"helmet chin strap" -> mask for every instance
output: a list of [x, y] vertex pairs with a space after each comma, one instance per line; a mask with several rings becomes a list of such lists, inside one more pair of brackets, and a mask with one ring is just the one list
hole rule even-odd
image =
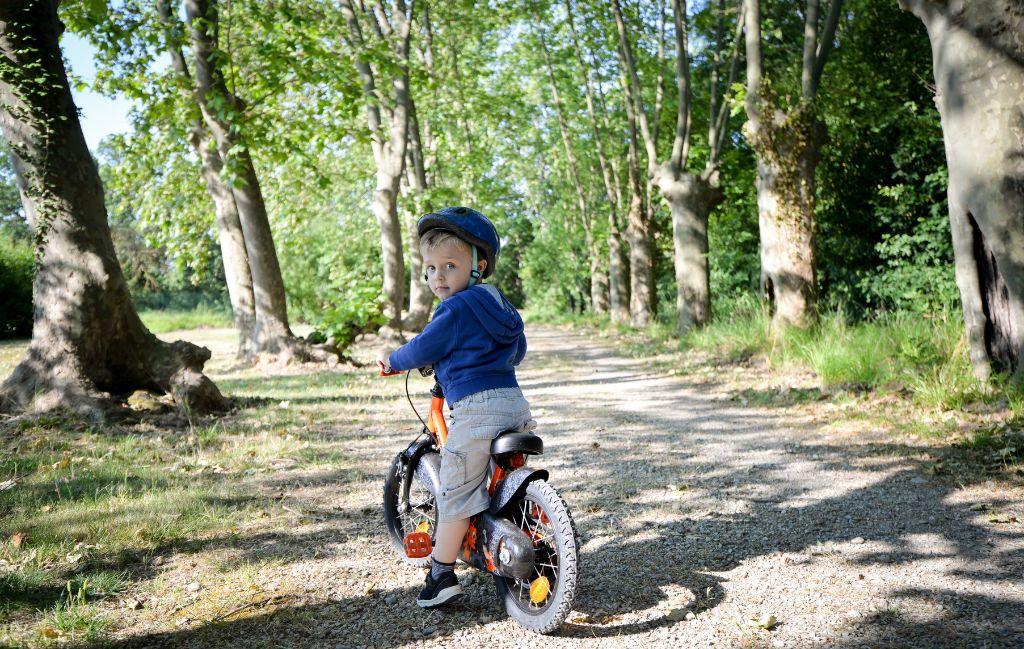
[[470, 278], [466, 288], [471, 287], [476, 284], [481, 277], [481, 273], [478, 269], [478, 254], [476, 246], [471, 246], [472, 250], [472, 268], [470, 272]]

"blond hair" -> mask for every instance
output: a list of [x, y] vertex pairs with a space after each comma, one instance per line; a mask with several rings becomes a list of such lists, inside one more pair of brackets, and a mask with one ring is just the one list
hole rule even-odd
[[420, 237], [420, 249], [422, 253], [443, 247], [457, 247], [469, 253], [472, 253], [472, 248], [469, 243], [459, 237], [451, 231], [440, 229], [432, 229]]

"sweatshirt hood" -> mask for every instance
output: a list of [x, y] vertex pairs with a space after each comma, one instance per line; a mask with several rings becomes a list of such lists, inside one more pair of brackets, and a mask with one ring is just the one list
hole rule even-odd
[[494, 287], [488, 284], [476, 285], [458, 293], [450, 299], [458, 298], [466, 301], [479, 326], [485, 331], [496, 341], [502, 344], [511, 344], [517, 340], [524, 330], [524, 322], [515, 307]]

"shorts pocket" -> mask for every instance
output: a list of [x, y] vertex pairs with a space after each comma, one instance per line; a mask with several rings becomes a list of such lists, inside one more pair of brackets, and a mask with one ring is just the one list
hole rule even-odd
[[441, 461], [440, 476], [442, 491], [446, 493], [465, 484], [468, 479], [466, 467], [466, 453], [443, 447], [441, 450]]

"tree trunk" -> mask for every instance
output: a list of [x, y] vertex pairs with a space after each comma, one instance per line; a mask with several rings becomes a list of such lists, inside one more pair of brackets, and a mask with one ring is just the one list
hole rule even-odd
[[167, 50], [180, 83], [180, 90], [195, 112], [195, 122], [189, 134], [188, 140], [201, 159], [201, 173], [215, 208], [215, 218], [229, 298], [239, 339], [236, 357], [249, 358], [254, 354], [253, 337], [256, 322], [253, 284], [238, 209], [231, 189], [222, 177], [224, 162], [208, 129], [204, 126], [195, 95], [196, 90], [182, 50], [180, 22], [167, 0], [157, 0], [156, 8], [164, 27]]
[[932, 46], [937, 105], [941, 117], [949, 176], [948, 197], [957, 283], [960, 291], [971, 359], [977, 377], [986, 381], [994, 370], [1011, 373], [1020, 378], [1024, 373], [1021, 357], [1024, 344], [1024, 124], [1021, 117], [1021, 99], [1024, 95], [1024, 15], [1019, 4], [990, 0], [939, 2], [924, 0], [900, 0], [901, 7], [916, 14], [926, 26]]
[[213, 143], [208, 140], [209, 136], [204, 129], [195, 129], [192, 134], [195, 148], [202, 160], [202, 173], [208, 192], [214, 203], [216, 224], [225, 276], [235, 327], [238, 332], [239, 340], [236, 356], [240, 358], [250, 358], [255, 352], [253, 337], [256, 326], [256, 316], [253, 283], [241, 221], [232, 191], [221, 179], [222, 161]]
[[[389, 333], [399, 334], [402, 326], [402, 310], [404, 303], [404, 262], [401, 225], [397, 213], [397, 201], [408, 141], [408, 126], [412, 108], [409, 84], [410, 77], [408, 67], [412, 15], [404, 0], [395, 0], [388, 32], [394, 35], [393, 52], [399, 61], [399, 69], [392, 80], [393, 106], [384, 106], [389, 118], [388, 140], [383, 140], [380, 96], [377, 91], [377, 81], [366, 54], [373, 47], [365, 43], [352, 3], [348, 0], [341, 0], [341, 7], [348, 31], [348, 39], [353, 50], [355, 64], [363, 85], [367, 119], [376, 166], [376, 186], [370, 206], [380, 225], [383, 268], [383, 290]], [[374, 20], [381, 20], [384, 15], [377, 15]]]
[[630, 316], [629, 306], [630, 302], [630, 295], [629, 266], [626, 249], [623, 243], [621, 234], [617, 227], [608, 234], [609, 264], [609, 293], [610, 311], [612, 322], [621, 323], [629, 322]]
[[215, 35], [219, 27], [216, 0], [186, 0], [185, 5], [191, 43], [194, 56], [196, 97], [204, 122], [216, 141], [219, 156], [223, 164], [221, 175], [230, 179], [231, 191], [239, 218], [252, 281], [255, 313], [251, 350], [253, 354], [269, 353], [284, 361], [319, 361], [335, 363], [341, 354], [331, 346], [313, 346], [293, 335], [288, 322], [285, 289], [264, 199], [250, 149], [238, 125], [236, 115], [244, 112], [244, 105], [227, 87], [216, 51]]
[[760, 288], [762, 298], [771, 309], [773, 327], [806, 326], [816, 317], [816, 297], [815, 195], [814, 176], [820, 149], [826, 135], [824, 123], [814, 117], [810, 103], [802, 102], [788, 114], [765, 103], [759, 130], [755, 134], [748, 129], [746, 136], [757, 156], [757, 186], [760, 240], [761, 275]]
[[609, 312], [609, 278], [602, 262], [599, 243], [595, 237], [589, 236], [588, 241], [588, 251], [590, 255], [590, 276], [591, 280], [590, 291], [590, 300], [593, 312], [597, 314], [605, 314]]
[[663, 197], [669, 207], [672, 216], [674, 247], [674, 262], [677, 291], [676, 307], [678, 332], [682, 334], [708, 323], [711, 315], [708, 255], [708, 218], [711, 211], [725, 198], [718, 184], [717, 173], [712, 171], [702, 174], [680, 173], [676, 178], [662, 171], [657, 182]]
[[224, 408], [227, 400], [201, 371], [211, 352], [183, 341], [164, 343], [148, 332], [135, 311], [111, 240], [101, 182], [83, 136], [58, 45], [63, 26], [58, 19], [56, 0], [37, 1], [0, 5], [0, 125], [9, 144], [26, 214], [36, 233], [38, 263], [33, 288], [35, 311], [33, 336], [25, 357], [0, 388], [0, 407], [7, 410], [29, 407], [39, 410], [63, 408], [92, 414], [139, 389], [171, 394], [179, 405], [196, 410]]
[[385, 297], [385, 314], [388, 320], [388, 326], [396, 332], [401, 329], [401, 315], [404, 302], [404, 264], [401, 226], [397, 214], [397, 199], [401, 170], [394, 171], [391, 166], [383, 162], [378, 162], [377, 185], [372, 198], [371, 209], [377, 220], [380, 227], [383, 258], [383, 293]]
[[643, 205], [643, 197], [637, 190], [630, 195], [627, 236], [629, 240], [630, 306], [630, 322], [633, 327], [642, 327], [648, 325], [652, 319], [654, 311], [654, 288], [652, 242], [650, 222]]
[[416, 222], [414, 218], [409, 232], [410, 250], [409, 260], [410, 272], [410, 306], [402, 325], [403, 330], [415, 332], [421, 331], [428, 321], [431, 307], [434, 301], [434, 297], [423, 277], [422, 257], [419, 245], [419, 238], [416, 228]]

